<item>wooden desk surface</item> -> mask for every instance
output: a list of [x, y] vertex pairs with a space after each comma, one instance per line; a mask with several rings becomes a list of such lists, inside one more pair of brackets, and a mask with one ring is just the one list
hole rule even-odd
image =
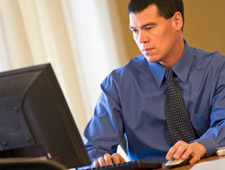
[[[221, 159], [225, 159], [225, 156], [219, 156], [221, 157], [217, 156], [213, 156], [211, 157], [205, 158], [199, 161], [197, 164], [200, 163], [205, 162], [216, 160]], [[186, 165], [181, 167], [170, 169], [173, 170], [189, 170], [195, 165], [197, 165], [195, 164], [193, 165]], [[163, 168], [159, 169], [160, 170], [168, 170], [168, 167], [167, 169], [163, 163]]]

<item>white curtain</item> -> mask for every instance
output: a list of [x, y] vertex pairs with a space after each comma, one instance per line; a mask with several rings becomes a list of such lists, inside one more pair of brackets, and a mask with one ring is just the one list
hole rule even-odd
[[108, 2], [105, 0], [0, 0], [0, 71], [4, 71], [34, 65], [50, 62], [52, 65], [63, 91], [81, 134], [88, 120], [93, 113], [94, 106], [100, 93], [100, 89], [99, 85], [106, 75], [115, 68], [120, 66], [119, 57], [110, 19]]

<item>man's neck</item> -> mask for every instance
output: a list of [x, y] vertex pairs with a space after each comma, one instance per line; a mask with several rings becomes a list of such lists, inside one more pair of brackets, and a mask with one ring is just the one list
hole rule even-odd
[[180, 38], [178, 41], [171, 52], [170, 51], [170, 55], [171, 57], [164, 61], [163, 61], [158, 62], [168, 68], [174, 66], [178, 60], [179, 60], [182, 55], [184, 51], [184, 48], [185, 44], [183, 38], [183, 36], [181, 40]]

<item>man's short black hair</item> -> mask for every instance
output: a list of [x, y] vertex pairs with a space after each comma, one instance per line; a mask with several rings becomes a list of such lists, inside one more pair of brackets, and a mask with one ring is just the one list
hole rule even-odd
[[165, 17], [163, 18], [168, 19], [172, 17], [176, 12], [180, 12], [182, 16], [184, 22], [184, 10], [183, 1], [181, 0], [130, 0], [130, 2], [128, 6], [128, 10], [129, 14], [132, 13], [137, 13], [142, 11], [148, 7], [149, 5], [153, 5], [154, 3], [157, 7], [159, 12], [159, 15]]

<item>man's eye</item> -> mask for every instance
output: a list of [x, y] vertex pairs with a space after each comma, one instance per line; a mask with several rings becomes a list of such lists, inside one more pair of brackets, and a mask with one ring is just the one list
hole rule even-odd
[[135, 29], [130, 30], [134, 33], [137, 33], [137, 30]]
[[153, 27], [146, 27], [147, 32], [148, 31], [152, 30]]

